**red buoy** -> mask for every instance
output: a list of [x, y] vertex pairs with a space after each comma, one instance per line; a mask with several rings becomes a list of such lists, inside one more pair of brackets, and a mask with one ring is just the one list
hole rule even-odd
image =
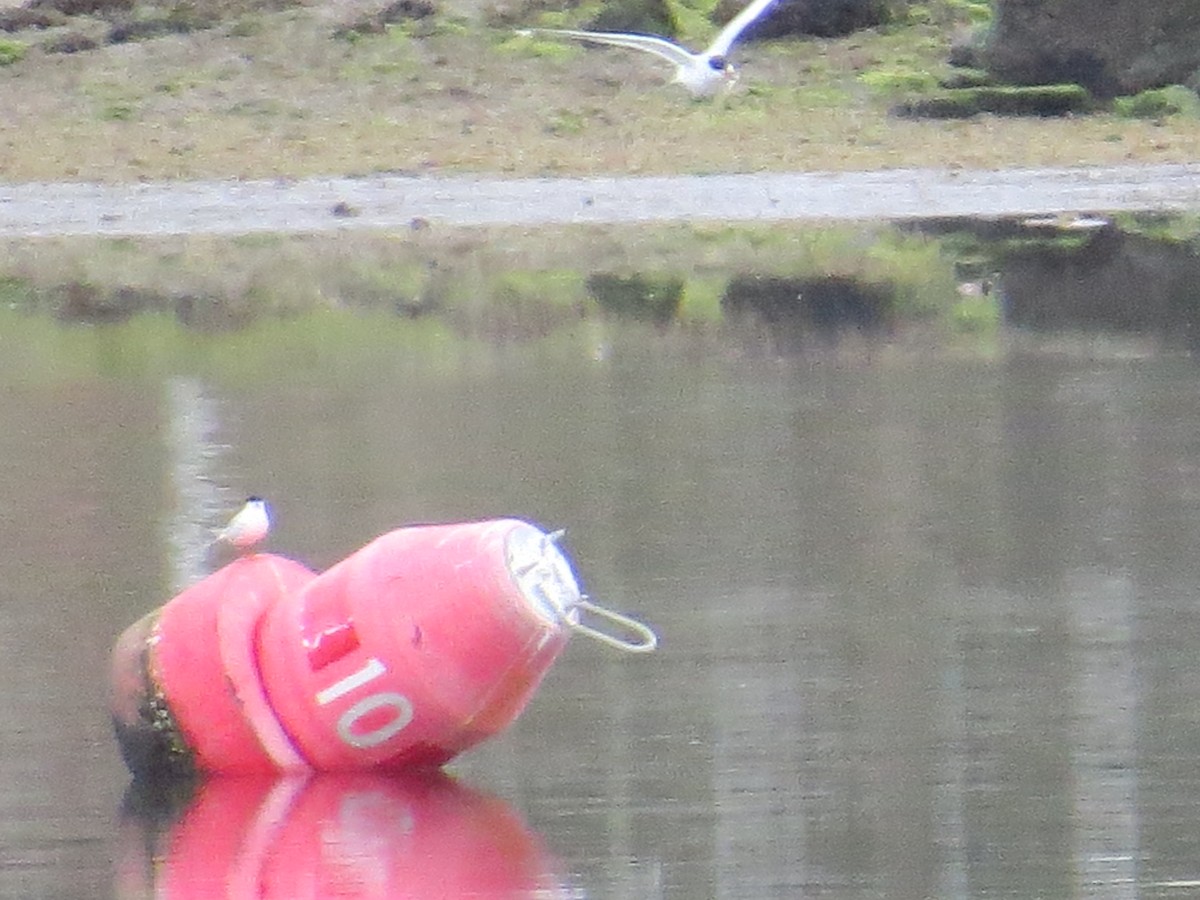
[[259, 637], [259, 664], [274, 709], [308, 763], [321, 770], [408, 765], [438, 765], [502, 729], [519, 714], [570, 635], [560, 614], [577, 600], [580, 592], [566, 560], [543, 532], [521, 521], [498, 520], [489, 522], [403, 528], [380, 537], [306, 586], [297, 603], [274, 605], [264, 617]]
[[382, 536], [319, 576], [291, 560], [268, 554], [245, 556], [207, 577], [131, 627], [118, 639], [113, 656], [113, 715], [126, 764], [137, 774], [184, 774], [196, 771], [236, 773], [437, 765], [504, 728], [519, 714], [567, 640], [581, 595], [570, 566], [550, 536], [526, 522], [506, 519], [471, 523], [401, 528]]
[[292, 601], [317, 576], [302, 565], [276, 555], [260, 554], [241, 558], [180, 593], [172, 601], [135, 623], [120, 636], [113, 652], [111, 709], [121, 751], [129, 768], [137, 774], [176, 775], [197, 771], [243, 773], [302, 769], [306, 766], [273, 713], [258, 672], [256, 637], [259, 619], [274, 603]]

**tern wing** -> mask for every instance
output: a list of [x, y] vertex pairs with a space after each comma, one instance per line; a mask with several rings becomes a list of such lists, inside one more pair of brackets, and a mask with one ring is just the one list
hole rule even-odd
[[663, 38], [647, 35], [562, 29], [535, 29], [533, 33], [556, 36], [645, 51], [679, 66], [689, 65], [696, 56], [683, 48]]
[[725, 56], [733, 44], [744, 30], [752, 23], [766, 12], [778, 0], [755, 0], [747, 6], [724, 27], [706, 51], [706, 56]]

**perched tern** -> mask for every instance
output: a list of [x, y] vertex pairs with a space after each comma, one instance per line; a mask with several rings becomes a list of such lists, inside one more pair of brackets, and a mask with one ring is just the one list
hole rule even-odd
[[645, 51], [673, 63], [677, 67], [673, 80], [681, 84], [696, 98], [712, 97], [722, 86], [730, 86], [737, 77], [737, 69], [726, 59], [730, 48], [746, 28], [765, 13], [778, 0], [754, 0], [723, 28], [709, 47], [701, 53], [694, 53], [662, 37], [638, 34], [561, 29], [528, 29], [521, 32], [554, 36]]
[[243, 552], [248, 552], [265, 539], [270, 529], [270, 519], [265, 500], [251, 495], [242, 508], [216, 536], [213, 543], [225, 543]]

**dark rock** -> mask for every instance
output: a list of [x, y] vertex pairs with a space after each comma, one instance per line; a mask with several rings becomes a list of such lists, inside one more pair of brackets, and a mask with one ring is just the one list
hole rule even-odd
[[997, 79], [1022, 85], [1074, 82], [1084, 86], [1098, 97], [1106, 98], [1185, 81], [1200, 69], [1200, 3], [1166, 0], [994, 0], [995, 17], [989, 40], [982, 53], [985, 66]]
[[378, 19], [385, 23], [389, 23], [406, 20], [413, 20], [426, 18], [434, 15], [437, 11], [435, 5], [429, 0], [396, 0], [378, 13]]
[[53, 10], [22, 8], [0, 10], [0, 31], [13, 32], [30, 29], [43, 29], [62, 24], [66, 20], [63, 15]]
[[678, 25], [673, 13], [665, 0], [614, 0], [604, 5], [599, 14], [586, 25], [589, 30], [641, 33], [674, 36], [678, 33]]
[[31, 0], [26, 5], [28, 9], [53, 10], [69, 16], [86, 15], [106, 16], [114, 12], [131, 10], [134, 6], [134, 0]]
[[167, 20], [159, 19], [134, 20], [120, 23], [115, 25], [110, 29], [106, 39], [109, 44], [118, 44], [157, 37], [165, 34], [174, 33], [191, 29], [181, 29]]
[[79, 31], [69, 31], [43, 42], [42, 48], [45, 53], [71, 54], [93, 50], [99, 46], [99, 41], [90, 35]]
[[354, 35], [376, 34], [384, 32], [389, 24], [404, 21], [417, 21], [434, 16], [437, 11], [436, 5], [430, 0], [396, 0], [379, 9], [359, 16], [335, 31], [334, 37], [344, 38]]

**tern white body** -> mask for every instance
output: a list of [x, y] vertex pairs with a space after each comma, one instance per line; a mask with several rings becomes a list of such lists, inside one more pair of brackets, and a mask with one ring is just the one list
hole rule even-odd
[[262, 542], [270, 531], [270, 519], [265, 501], [257, 497], [249, 497], [242, 508], [216, 536], [214, 543], [225, 543], [243, 551], [248, 551]]
[[720, 88], [730, 86], [737, 77], [737, 70], [726, 58], [732, 45], [746, 28], [765, 13], [778, 0], [755, 0], [724, 27], [707, 49], [700, 53], [694, 53], [662, 37], [636, 34], [563, 29], [534, 29], [530, 32], [639, 50], [652, 54], [672, 63], [676, 68], [673, 81], [681, 84], [696, 98], [712, 97]]

